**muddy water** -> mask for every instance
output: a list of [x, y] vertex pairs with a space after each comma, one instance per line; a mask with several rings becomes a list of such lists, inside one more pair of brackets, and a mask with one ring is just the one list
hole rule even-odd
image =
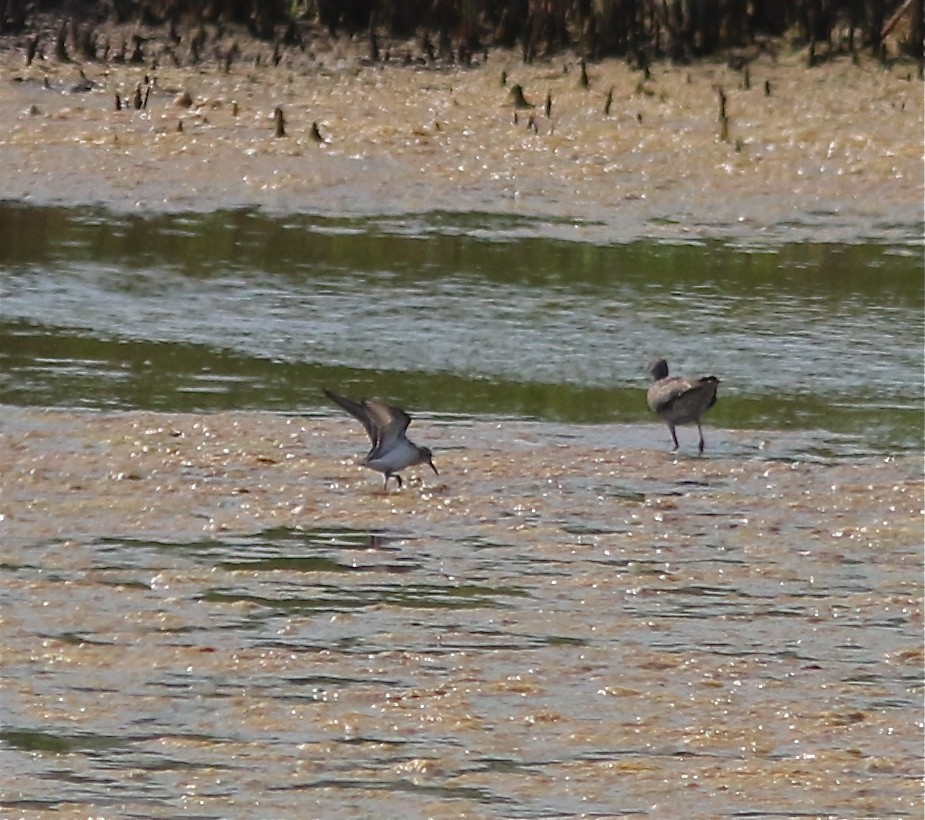
[[[147, 111], [112, 111], [113, 93], [129, 96], [145, 68], [85, 66], [95, 90], [70, 94], [76, 67], [6, 60], [0, 98], [0, 198], [0, 305], [0, 404], [0, 808], [6, 817], [342, 817], [765, 816], [914, 817], [922, 816], [922, 463], [921, 88], [901, 69], [833, 63], [807, 82], [797, 59], [758, 60], [750, 84], [723, 65], [655, 72], [649, 82], [616, 63], [592, 67], [591, 91], [578, 91], [573, 64], [524, 66], [494, 53], [483, 70], [386, 72], [337, 54], [285, 55], [279, 70], [247, 68], [160, 71]], [[321, 406], [321, 385], [397, 398], [417, 412], [412, 436], [434, 448], [440, 475], [413, 472], [403, 492], [382, 493], [380, 478], [353, 463], [366, 447], [359, 425]], [[640, 399], [651, 352], [723, 377], [721, 400], [707, 418], [707, 455], [695, 458], [689, 429], [676, 456]], [[554, 115], [512, 110], [499, 76], [503, 67], [537, 104], [550, 92]], [[732, 140], [716, 140], [716, 84], [728, 93]], [[283, 106], [289, 136], [273, 140], [269, 113]], [[181, 89], [195, 97], [189, 110], [173, 104]], [[314, 120], [329, 142], [309, 139]]]
[[[679, 816], [678, 795], [685, 795], [684, 816], [782, 815], [917, 817], [921, 812], [921, 462], [916, 456], [823, 464], [784, 459], [672, 456], [654, 429], [651, 439], [620, 427], [419, 420], [418, 437], [438, 449], [439, 478], [421, 473], [401, 492], [382, 493], [379, 478], [351, 463], [362, 436], [348, 420], [252, 414], [81, 414], [8, 411], [2, 440], [4, 576], [2, 765], [6, 808], [17, 815], [112, 816], [510, 816], [616, 815]], [[612, 446], [635, 435], [637, 446]]]

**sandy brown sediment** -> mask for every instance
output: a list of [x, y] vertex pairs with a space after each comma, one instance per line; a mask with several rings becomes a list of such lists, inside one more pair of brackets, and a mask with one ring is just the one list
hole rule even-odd
[[[923, 95], [913, 64], [882, 64], [838, 58], [808, 70], [802, 53], [760, 54], [750, 62], [748, 79], [724, 62], [651, 66], [651, 80], [616, 59], [590, 65], [587, 89], [578, 82], [578, 62], [572, 54], [525, 66], [512, 52], [492, 51], [478, 68], [450, 68], [367, 64], [348, 48], [320, 53], [286, 51], [279, 65], [253, 63], [261, 44], [254, 44], [226, 71], [221, 62], [188, 67], [37, 61], [26, 67], [21, 51], [4, 51], [0, 68], [0, 115], [12, 126], [0, 136], [0, 198], [38, 203], [97, 204], [121, 210], [208, 210], [245, 206], [335, 214], [397, 214], [427, 211], [476, 211], [564, 220], [566, 235], [604, 241], [648, 236], [668, 238], [717, 235], [755, 238], [855, 239], [859, 236], [907, 237], [921, 224]], [[115, 95], [128, 102], [139, 86], [150, 93], [146, 109], [114, 108]], [[536, 108], [518, 109], [511, 103], [510, 89], [516, 82]], [[72, 92], [81, 69], [94, 84], [90, 92]], [[284, 111], [286, 137], [275, 138], [275, 108]], [[728, 119], [726, 136], [719, 120], [720, 89]]]
[[465, 425], [430, 426], [428, 444], [436, 439], [440, 476], [410, 470], [405, 490], [382, 492], [381, 476], [355, 464], [365, 450], [363, 434], [341, 420], [289, 418], [265, 413], [221, 413], [202, 416], [137, 412], [105, 415], [25, 410], [12, 412], [0, 436], [0, 509], [6, 541], [22, 543], [53, 539], [120, 536], [157, 537], [168, 531], [176, 539], [248, 534], [278, 527], [304, 528], [340, 527], [362, 531], [409, 528], [451, 538], [471, 536], [502, 543], [521, 538], [560, 545], [577, 540], [570, 527], [672, 540], [693, 537], [695, 527], [715, 515], [735, 540], [754, 538], [756, 550], [760, 532], [790, 538], [803, 525], [834, 546], [843, 538], [917, 543], [921, 534], [921, 492], [919, 459], [881, 459], [841, 465], [804, 464], [773, 460], [707, 457], [642, 448], [628, 449], [606, 446], [606, 428], [542, 428], [527, 424], [472, 422]]
[[[144, 795], [123, 783], [120, 800], [139, 816], [170, 816], [178, 781], [217, 816], [249, 799], [275, 814], [336, 813], [347, 803], [373, 813], [457, 816], [462, 805], [484, 815], [486, 794], [527, 806], [560, 804], [564, 784], [603, 816], [629, 805], [661, 807], [667, 789], [695, 783], [699, 818], [749, 811], [773, 814], [803, 802], [826, 814], [850, 814], [861, 800], [870, 815], [921, 813], [919, 687], [922, 661], [921, 458], [883, 458], [830, 464], [668, 453], [661, 424], [658, 449], [609, 447], [610, 428], [419, 420], [414, 437], [435, 447], [439, 479], [426, 469], [400, 492], [382, 493], [380, 477], [353, 464], [366, 439], [351, 419], [297, 419], [266, 413], [173, 414], [141, 413], [94, 414], [7, 409], [0, 437], [0, 520], [5, 578], [3, 677], [14, 729], [3, 740], [18, 756], [14, 800], [46, 806], [49, 749], [60, 769], [82, 772], [78, 793], [55, 794], [54, 812], [103, 803], [114, 768], [121, 766], [144, 778]], [[121, 738], [118, 761], [99, 764], [96, 738]], [[245, 765], [231, 796], [218, 786]], [[162, 757], [190, 763], [169, 768], [161, 791]], [[515, 778], [495, 765], [500, 759], [522, 769]], [[474, 789], [466, 804], [446, 788]]]

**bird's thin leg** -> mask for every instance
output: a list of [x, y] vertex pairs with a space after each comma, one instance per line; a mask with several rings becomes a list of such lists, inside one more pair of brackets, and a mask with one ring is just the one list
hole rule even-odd
[[388, 492], [388, 486], [389, 478], [391, 477], [389, 473], [387, 471], [385, 474], [384, 488], [384, 492]]
[[674, 444], [673, 451], [677, 450], [679, 447], [679, 443], [676, 434], [675, 425], [669, 425], [669, 430]]
[[701, 455], [704, 450], [704, 440], [701, 425], [699, 419], [697, 421], [697, 425], [699, 436], [699, 451]]
[[403, 483], [401, 478], [399, 474], [395, 473], [394, 477], [397, 482], [397, 490], [401, 490]]

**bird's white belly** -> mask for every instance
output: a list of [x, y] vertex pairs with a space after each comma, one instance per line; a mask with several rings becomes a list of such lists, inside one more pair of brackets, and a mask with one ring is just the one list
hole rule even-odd
[[383, 452], [371, 454], [365, 461], [366, 466], [384, 473], [392, 473], [397, 472], [417, 462], [419, 457], [417, 448], [408, 441], [402, 440], [395, 442]]

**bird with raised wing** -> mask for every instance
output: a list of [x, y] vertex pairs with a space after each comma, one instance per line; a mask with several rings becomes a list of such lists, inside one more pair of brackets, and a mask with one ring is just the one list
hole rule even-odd
[[647, 401], [649, 408], [667, 424], [674, 444], [673, 450], [677, 450], [679, 446], [675, 428], [679, 424], [696, 423], [699, 435], [699, 452], [704, 453], [704, 439], [700, 420], [702, 415], [715, 404], [719, 380], [714, 375], [694, 378], [682, 376], [669, 376], [669, 368], [667, 362], [663, 357], [650, 362], [650, 373], [654, 381], [647, 391]]
[[372, 445], [362, 464], [385, 475], [384, 489], [387, 490], [389, 479], [395, 477], [400, 490], [402, 482], [399, 472], [409, 467], [427, 463], [439, 476], [430, 448], [417, 446], [406, 437], [406, 432], [412, 418], [403, 410], [375, 399], [368, 399], [358, 402], [325, 389], [324, 394], [362, 423]]

